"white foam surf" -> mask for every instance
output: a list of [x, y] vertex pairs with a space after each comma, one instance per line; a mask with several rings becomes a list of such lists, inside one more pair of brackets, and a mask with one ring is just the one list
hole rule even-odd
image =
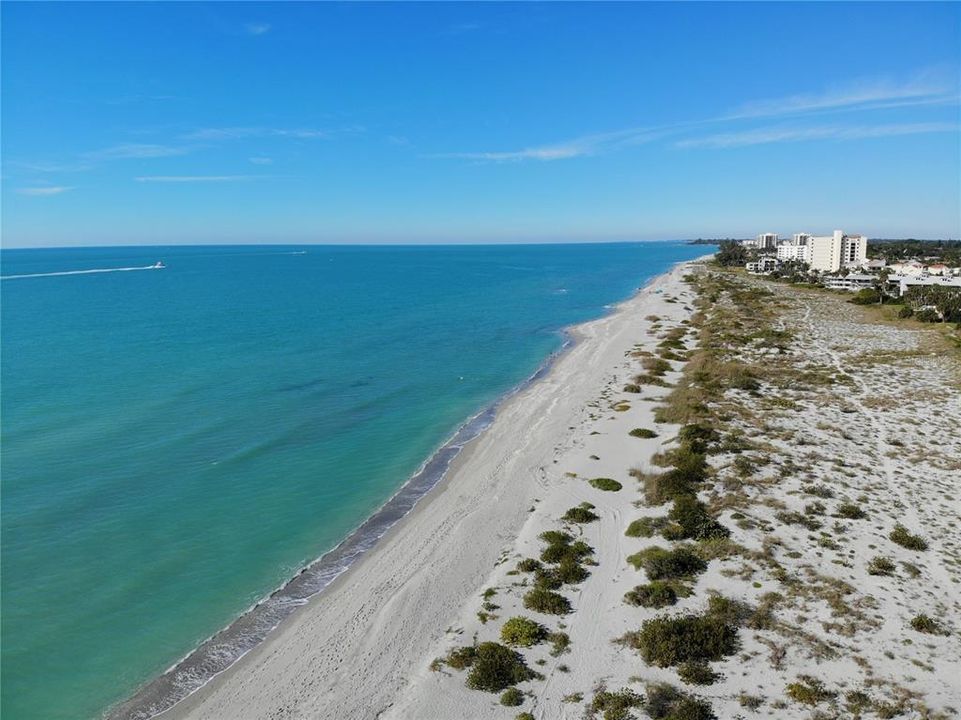
[[105, 268], [38, 273], [0, 276], [0, 280], [5, 280], [46, 277], [92, 274], [118, 272], [154, 270], [164, 269], [163, 265], [151, 265], [147, 266], [112, 268]]

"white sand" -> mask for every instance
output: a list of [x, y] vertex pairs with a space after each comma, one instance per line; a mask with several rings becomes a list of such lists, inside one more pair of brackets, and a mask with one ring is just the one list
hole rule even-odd
[[[612, 385], [619, 387], [632, 375], [628, 353], [637, 342], [656, 343], [643, 317], [652, 314], [679, 319], [690, 314], [681, 303], [667, 303], [668, 295], [690, 294], [681, 278], [690, 270], [683, 264], [661, 276], [610, 315], [575, 328], [578, 343], [557, 362], [548, 375], [508, 402], [499, 412], [492, 426], [462, 452], [445, 479], [361, 561], [286, 623], [274, 635], [229, 670], [160, 717], [219, 718], [373, 718], [394, 705], [415, 708], [399, 717], [467, 718], [495, 701], [489, 694], [468, 692], [460, 680], [445, 683], [439, 692], [418, 693], [419, 684], [437, 685], [445, 676], [427, 671], [430, 659], [448, 645], [447, 628], [461, 624], [479, 608], [478, 593], [489, 584], [495, 563], [519, 541], [528, 543], [542, 524], [584, 494], [583, 482], [564, 477], [562, 470], [620, 478], [626, 485], [618, 500], [629, 503], [626, 472], [632, 455], [639, 463], [661, 442], [626, 438], [628, 428], [651, 425], [652, 402], [634, 401], [629, 412], [613, 412], [608, 401], [592, 406]], [[590, 636], [609, 654], [610, 623], [624, 612], [594, 590], [611, 582], [626, 582], [624, 564], [602, 563], [578, 600], [578, 627], [571, 632], [578, 653], [588, 652]], [[591, 532], [604, 532], [604, 545], [616, 554], [622, 542], [624, 511], [589, 487], [587, 492], [609, 520]], [[604, 435], [590, 436], [595, 412], [606, 423]], [[514, 717], [506, 708], [496, 706], [493, 717]], [[537, 499], [542, 500], [534, 513], [527, 512]], [[594, 452], [601, 460], [587, 459]]]

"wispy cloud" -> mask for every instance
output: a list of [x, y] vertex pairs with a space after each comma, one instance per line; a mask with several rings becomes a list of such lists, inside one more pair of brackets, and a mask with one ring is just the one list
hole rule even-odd
[[32, 162], [26, 162], [13, 160], [7, 161], [3, 164], [35, 173], [59, 173], [80, 172], [90, 169], [90, 165], [81, 163]]
[[529, 160], [544, 161], [561, 160], [594, 155], [619, 146], [643, 144], [659, 139], [669, 132], [668, 128], [634, 128], [613, 132], [587, 135], [556, 143], [526, 148], [514, 151], [465, 152], [436, 154], [431, 157], [462, 159], [486, 162], [517, 162]]
[[771, 127], [754, 129], [740, 132], [714, 134], [706, 137], [681, 140], [675, 143], [676, 147], [691, 148], [697, 147], [718, 149], [787, 142], [799, 142], [817, 140], [832, 140], [843, 141], [918, 134], [953, 132], [961, 131], [961, 126], [953, 123], [909, 123], [866, 126], [822, 126], [802, 128]]
[[248, 159], [250, 163], [257, 165], [270, 165], [274, 162], [272, 158], [268, 157], [250, 157]]
[[[430, 157], [489, 162], [554, 161], [596, 155], [633, 145], [648, 143], [685, 134], [698, 128], [776, 118], [805, 118], [831, 113], [855, 113], [886, 109], [935, 105], [957, 105], [961, 100], [954, 85], [938, 70], [929, 70], [917, 74], [907, 81], [897, 82], [887, 79], [862, 80], [818, 93], [802, 94], [750, 102], [722, 115], [649, 127], [639, 127], [581, 136], [549, 144], [531, 146], [516, 150], [472, 151], [434, 154]], [[831, 126], [784, 129], [766, 128], [720, 134], [676, 142], [677, 147], [728, 147], [775, 142], [827, 139], [853, 139], [947, 131], [957, 126], [934, 123], [906, 123], [908, 124], [843, 127]]]
[[926, 70], [905, 81], [898, 82], [890, 79], [863, 79], [819, 93], [801, 94], [746, 103], [718, 120], [729, 120], [842, 111], [848, 112], [909, 106], [958, 103], [957, 89], [936, 70]]
[[558, 145], [529, 148], [516, 151], [466, 152], [437, 154], [432, 157], [473, 160], [491, 162], [514, 162], [526, 160], [552, 160], [567, 159], [590, 153], [587, 149], [578, 147], [574, 145]]
[[331, 131], [311, 128], [295, 128], [291, 129], [279, 128], [251, 127], [222, 127], [218, 128], [202, 128], [189, 133], [183, 136], [184, 139], [202, 141], [217, 141], [261, 137], [285, 137], [299, 139], [325, 139], [331, 136]]
[[258, 179], [258, 176], [240, 175], [218, 175], [220, 176], [208, 175], [204, 176], [198, 175], [186, 175], [182, 176], [141, 176], [134, 178], [137, 182], [146, 183], [208, 183], [244, 181], [254, 179]]
[[83, 157], [93, 160], [138, 159], [163, 157], [183, 155], [188, 152], [189, 148], [174, 146], [155, 144], [127, 143], [113, 146], [90, 152], [84, 153]]
[[28, 187], [16, 189], [19, 194], [31, 196], [55, 196], [74, 189], [72, 186], [46, 186], [44, 187]]
[[272, 26], [268, 23], [249, 23], [244, 26], [247, 34], [255, 36], [263, 35], [270, 31]]

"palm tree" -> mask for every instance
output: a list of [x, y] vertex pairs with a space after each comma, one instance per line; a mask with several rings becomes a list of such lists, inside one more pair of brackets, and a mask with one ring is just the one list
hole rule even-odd
[[879, 273], [878, 277], [874, 284], [874, 288], [878, 294], [879, 300], [879, 304], [882, 304], [886, 293], [887, 282], [890, 272], [889, 268], [883, 268]]

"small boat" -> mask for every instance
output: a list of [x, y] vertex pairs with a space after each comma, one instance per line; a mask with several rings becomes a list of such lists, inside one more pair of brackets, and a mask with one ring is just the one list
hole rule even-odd
[[153, 269], [163, 269], [166, 267], [162, 261], [157, 261], [154, 265], [150, 266], [152, 270]]

